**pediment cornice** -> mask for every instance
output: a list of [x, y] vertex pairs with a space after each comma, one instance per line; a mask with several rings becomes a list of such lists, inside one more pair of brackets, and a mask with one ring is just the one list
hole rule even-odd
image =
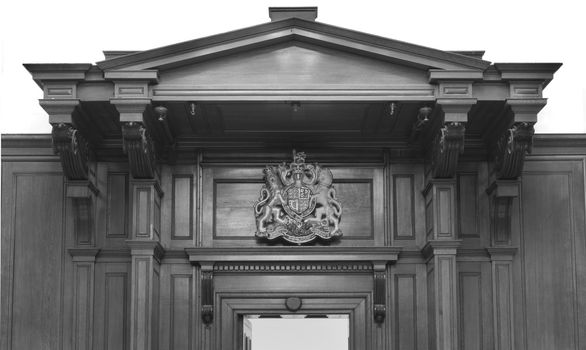
[[487, 61], [453, 52], [439, 50], [316, 22], [295, 18], [289, 18], [229, 32], [144, 51], [114, 57], [96, 63], [102, 70], [155, 69], [166, 69], [244, 51], [290, 41], [301, 41], [389, 61], [425, 69], [484, 70], [491, 64]]

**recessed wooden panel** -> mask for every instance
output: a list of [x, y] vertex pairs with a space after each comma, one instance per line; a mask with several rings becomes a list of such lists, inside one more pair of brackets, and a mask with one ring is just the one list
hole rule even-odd
[[119, 272], [111, 272], [105, 274], [105, 283], [104, 287], [105, 291], [104, 318], [104, 341], [106, 350], [124, 350], [128, 341], [127, 326], [128, 321], [127, 316], [128, 306], [127, 273]]
[[31, 174], [16, 175], [14, 179], [14, 215], [13, 238], [14, 242], [13, 261], [12, 328], [11, 326], [12, 349], [25, 349], [60, 348], [61, 301], [61, 269], [63, 249], [63, 178], [61, 174], [37, 173]]
[[[229, 237], [253, 237], [256, 230], [256, 225], [253, 206], [259, 196], [262, 183], [254, 182], [233, 182], [215, 181], [215, 234], [216, 238]], [[334, 183], [338, 199], [342, 204], [343, 212], [340, 226], [345, 237], [373, 237], [372, 183], [370, 180], [359, 181], [351, 180], [341, 180]]]
[[172, 218], [172, 239], [188, 239], [192, 238], [193, 228], [193, 177], [190, 175], [174, 175], [173, 179]]
[[93, 288], [94, 270], [93, 263], [77, 262], [74, 265], [74, 310], [73, 321], [75, 332], [74, 344], [76, 349], [85, 348], [91, 348], [92, 321], [93, 313], [92, 315], [93, 297]]
[[246, 182], [242, 179], [241, 182], [232, 182], [216, 181], [214, 193], [215, 204], [214, 225], [214, 233], [217, 238], [232, 237], [246, 237], [253, 238], [256, 231], [256, 226], [253, 205], [259, 196], [262, 182]]
[[416, 276], [412, 274], [402, 275], [395, 275], [394, 286], [395, 284], [395, 304], [394, 308], [395, 320], [395, 349], [417, 349], [417, 306], [416, 299], [417, 295]]
[[127, 174], [113, 173], [109, 173], [107, 177], [107, 218], [106, 235], [108, 238], [121, 237], [127, 237], [128, 202], [128, 187], [127, 189], [128, 179]]
[[512, 282], [511, 269], [512, 264], [509, 262], [499, 262], [494, 264], [494, 289], [494, 304], [495, 316], [496, 349], [503, 350], [510, 350], [514, 349], [513, 336], [513, 321], [511, 312], [512, 308], [511, 301], [512, 290], [511, 280]]
[[372, 238], [373, 234], [373, 207], [372, 182], [369, 180], [360, 181], [342, 180], [334, 180], [334, 186], [336, 190], [336, 194], [339, 201], [342, 205], [342, 218], [340, 223], [340, 227], [345, 237], [368, 238]]
[[436, 337], [437, 333], [436, 329], [435, 292], [436, 292], [435, 275], [434, 270], [435, 266], [430, 266], [432, 267], [428, 267], [427, 276], [427, 305], [428, 325], [428, 343], [430, 349], [435, 349], [437, 344]]
[[[576, 336], [579, 331], [576, 327], [577, 312], [574, 268], [574, 233], [572, 213], [574, 212], [572, 181], [569, 172], [557, 172], [528, 173], [523, 175], [522, 198], [523, 224], [523, 245], [525, 277], [526, 305], [527, 348], [539, 350], [560, 349], [576, 349]], [[582, 191], [580, 198], [584, 199]], [[506, 273], [501, 268], [500, 273]]]
[[461, 237], [479, 237], [478, 226], [478, 199], [477, 176], [474, 172], [473, 174], [458, 174], [458, 219], [459, 233]]
[[415, 240], [415, 212], [414, 189], [414, 175], [393, 175], [393, 212], [394, 234], [394, 238], [400, 240]]
[[193, 334], [192, 327], [193, 304], [192, 295], [192, 276], [189, 274], [175, 274], [171, 276], [170, 292], [171, 304], [170, 314], [171, 324], [171, 336], [169, 348], [173, 350], [186, 349], [191, 349], [192, 339]]
[[438, 236], [451, 236], [453, 232], [452, 231], [452, 212], [453, 212], [451, 196], [452, 196], [451, 189], [439, 188], [437, 191], [437, 197], [438, 203], [436, 207], [437, 208], [438, 216], [437, 220], [438, 226]]
[[135, 200], [133, 204], [135, 209], [135, 217], [136, 237], [150, 237], [150, 232], [149, 227], [151, 223], [150, 212], [151, 188], [138, 188], [135, 192]]
[[430, 198], [426, 199], [425, 207], [425, 211], [426, 231], [426, 236], [429, 240], [429, 238], [432, 234], [434, 229], [434, 221], [433, 202], [431, 198], [431, 196], [428, 197]]
[[483, 314], [481, 294], [481, 277], [480, 273], [468, 272], [461, 272], [459, 275], [459, 295], [460, 327], [459, 331], [460, 345], [461, 349], [479, 350], [482, 349], [482, 343], [483, 339], [482, 332], [483, 327], [482, 322]]

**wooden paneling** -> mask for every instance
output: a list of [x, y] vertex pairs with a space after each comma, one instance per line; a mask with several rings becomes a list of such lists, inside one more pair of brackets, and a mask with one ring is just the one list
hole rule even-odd
[[436, 307], [435, 300], [436, 287], [435, 278], [435, 266], [428, 266], [427, 277], [427, 316], [428, 324], [427, 322], [428, 334], [428, 343], [430, 349], [436, 349], [437, 343], [436, 313], [435, 311]]
[[[263, 182], [262, 168], [237, 168], [223, 167], [213, 168], [204, 168], [203, 191], [203, 210], [202, 217], [203, 221], [204, 241], [218, 243], [224, 240], [233, 242], [237, 240], [251, 244], [257, 244], [254, 235], [256, 228], [253, 206], [258, 199]], [[375, 188], [382, 188], [383, 184], [382, 169], [360, 168], [331, 168], [334, 178], [334, 186], [339, 200], [342, 204], [343, 212], [340, 226], [344, 236], [340, 244], [352, 244], [350, 240], [378, 240], [382, 242], [384, 233], [384, 191], [375, 191]]]
[[104, 334], [104, 350], [120, 350], [127, 349], [128, 341], [128, 315], [127, 315], [129, 303], [128, 286], [128, 274], [124, 272], [106, 272], [105, 276], [104, 293]]
[[334, 186], [336, 190], [338, 200], [342, 203], [343, 217], [340, 223], [340, 227], [343, 233], [346, 237], [359, 238], [373, 238], [374, 234], [373, 229], [373, 190], [372, 181], [367, 179], [362, 181], [341, 180], [334, 180]]
[[[61, 274], [63, 254], [63, 178], [61, 174], [37, 172], [33, 173], [11, 174], [13, 195], [13, 249], [12, 292], [10, 296], [3, 294], [3, 298], [10, 302], [11, 322], [9, 334], [3, 333], [10, 342], [7, 348], [18, 349], [40, 349], [44, 348], [57, 349], [62, 346], [61, 332], [62, 278]], [[3, 274], [3, 284], [7, 282]], [[11, 195], [4, 191], [2, 195]], [[3, 245], [8, 242], [3, 240]]]
[[395, 296], [395, 302], [393, 310], [395, 317], [394, 337], [395, 339], [395, 349], [417, 349], [418, 336], [417, 329], [417, 282], [416, 275], [412, 274], [397, 274], [394, 276]]
[[114, 238], [127, 237], [128, 203], [128, 175], [125, 173], [108, 173], [107, 178], [107, 197], [106, 208], [107, 214], [106, 237], [109, 238]]
[[136, 230], [135, 235], [138, 237], [150, 237], [151, 210], [150, 212], [151, 202], [151, 193], [152, 189], [148, 188], [137, 188], [135, 194], [135, 199], [133, 203], [135, 214], [135, 225]]
[[479, 237], [478, 222], [478, 196], [477, 173], [460, 173], [458, 176], [458, 190], [457, 194], [458, 216], [458, 228], [459, 236], [463, 238], [473, 237], [475, 238]]
[[494, 321], [492, 315], [492, 296], [493, 292], [491, 286], [491, 264], [487, 261], [480, 262], [474, 261], [468, 261], [466, 262], [458, 262], [458, 302], [459, 322], [458, 335], [459, 349], [493, 349], [493, 325]]
[[[529, 349], [577, 349], [584, 346], [585, 315], [584, 300], [584, 257], [585, 252], [584, 237], [584, 184], [583, 161], [553, 161], [547, 162], [527, 162], [527, 169], [522, 178], [522, 251], [524, 272], [526, 345]], [[499, 273], [508, 273], [503, 268]]]
[[438, 200], [437, 210], [438, 236], [444, 236], [448, 237], [453, 235], [452, 226], [453, 211], [452, 204], [452, 190], [448, 188], [439, 188], [437, 191], [437, 202]]
[[481, 350], [483, 347], [483, 311], [481, 287], [481, 276], [480, 272], [459, 272], [459, 305], [460, 325], [459, 340], [461, 349], [472, 350]]
[[495, 349], [500, 350], [510, 350], [514, 349], [514, 338], [512, 312], [512, 262], [495, 262], [493, 268], [494, 283], [493, 290], [493, 304], [495, 323]]
[[253, 206], [255, 201], [258, 199], [262, 182], [248, 182], [244, 181], [238, 182], [233, 182], [215, 181], [215, 191], [214, 237], [219, 238], [232, 237], [253, 238], [256, 231], [256, 226]]
[[74, 295], [73, 299], [74, 307], [73, 321], [74, 329], [74, 349], [88, 349], [92, 347], [93, 324], [94, 285], [94, 263], [90, 257], [89, 261], [74, 262]]
[[193, 282], [191, 274], [172, 274], [170, 286], [170, 322], [171, 336], [169, 345], [169, 349], [174, 350], [191, 349], [193, 340], [193, 307], [194, 303], [193, 298], [193, 290], [192, 288]]
[[192, 239], [193, 235], [193, 175], [173, 175], [172, 182], [172, 232], [171, 239]]
[[392, 196], [393, 204], [394, 240], [415, 240], [415, 200], [414, 175], [393, 175], [393, 198]]
[[96, 263], [95, 268], [95, 293], [93, 350], [128, 350], [130, 347], [130, 336], [129, 332], [130, 320], [130, 279], [129, 264], [122, 262], [109, 262], [105, 263]]

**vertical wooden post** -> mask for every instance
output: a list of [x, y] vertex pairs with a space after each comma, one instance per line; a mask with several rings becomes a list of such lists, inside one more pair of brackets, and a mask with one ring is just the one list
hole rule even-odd
[[77, 350], [92, 349], [93, 339], [94, 298], [95, 259], [99, 249], [91, 248], [72, 248], [68, 250], [72, 257], [73, 263], [73, 324], [74, 328], [72, 333], [73, 339], [72, 338], [73, 349]]
[[[490, 196], [492, 221], [491, 226], [491, 247], [486, 249], [491, 257], [493, 316], [495, 350], [514, 350], [514, 341], [513, 284], [513, 260], [518, 248], [512, 246], [511, 227], [512, 204], [514, 199], [519, 196], [519, 182], [515, 180], [495, 180], [487, 190], [487, 194]], [[521, 169], [516, 169], [515, 172], [519, 174]]]
[[159, 288], [160, 262], [163, 255], [163, 250], [160, 244], [156, 241], [138, 240], [126, 241], [131, 250], [132, 262], [131, 301], [130, 328], [130, 344], [132, 350], [150, 350], [158, 348], [158, 326]]
[[430, 348], [440, 350], [456, 350], [458, 346], [458, 331], [457, 270], [456, 261], [457, 249], [461, 242], [457, 240], [456, 225], [457, 218], [455, 197], [456, 185], [456, 180], [450, 179], [432, 179], [428, 184], [423, 193], [425, 197], [426, 207], [427, 243], [422, 250], [427, 260], [428, 276], [428, 307]]

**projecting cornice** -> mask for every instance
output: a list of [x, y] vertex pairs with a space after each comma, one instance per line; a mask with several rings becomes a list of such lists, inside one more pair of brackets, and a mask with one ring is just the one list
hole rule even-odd
[[439, 50], [363, 33], [322, 23], [295, 18], [289, 18], [242, 29], [154, 49], [111, 58], [96, 63], [102, 70], [133, 69], [166, 69], [230, 54], [292, 40], [311, 43], [390, 61], [426, 69], [432, 68], [443, 69], [468, 69], [483, 70], [487, 68], [490, 63], [481, 59], [451, 52]]

